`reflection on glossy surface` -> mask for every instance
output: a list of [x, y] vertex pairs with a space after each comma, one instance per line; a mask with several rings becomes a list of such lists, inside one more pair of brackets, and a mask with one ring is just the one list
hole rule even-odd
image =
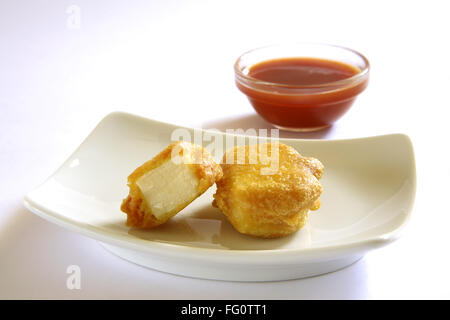
[[348, 223], [344, 226], [331, 229], [316, 227], [313, 232], [315, 240], [315, 245], [319, 245], [329, 243], [333, 243], [335, 244], [344, 241], [348, 242], [353, 239], [357, 240], [360, 235], [362, 234], [366, 236], [375, 236], [382, 233], [384, 228], [390, 225], [395, 226], [399, 226], [403, 223], [403, 218], [406, 213], [407, 208], [399, 205], [399, 203], [403, 203], [405, 198], [406, 200], [410, 193], [411, 181], [406, 180], [398, 189], [399, 190], [393, 192], [392, 196], [380, 201], [373, 209], [365, 211], [365, 215], [360, 217], [352, 223]]
[[150, 241], [156, 241], [176, 244], [196, 247], [226, 249], [241, 250], [261, 250], [295, 248], [300, 248], [310, 246], [310, 236], [308, 224], [297, 233], [283, 238], [273, 239], [263, 239], [249, 236], [242, 234], [235, 230], [222, 213], [217, 209], [211, 206], [206, 205], [194, 211], [187, 215], [181, 213], [166, 223], [153, 229], [145, 230], [135, 228], [131, 228], [128, 233], [133, 236]]

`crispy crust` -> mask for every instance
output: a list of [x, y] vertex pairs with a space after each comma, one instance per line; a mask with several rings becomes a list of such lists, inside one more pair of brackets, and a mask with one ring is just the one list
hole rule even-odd
[[[121, 210], [127, 214], [127, 220], [126, 225], [129, 226], [143, 228], [152, 228], [164, 223], [185, 207], [213, 185], [216, 180], [221, 178], [222, 174], [222, 169], [213, 159], [210, 153], [200, 146], [185, 142], [177, 141], [167, 147], [152, 159], [146, 162], [136, 169], [128, 176], [129, 195], [122, 201]], [[146, 173], [160, 166], [166, 161], [170, 161], [174, 155], [184, 156], [188, 156], [191, 161], [183, 165], [188, 166], [194, 173], [198, 181], [196, 196], [189, 201], [181, 204], [171, 211], [166, 213], [158, 219], [151, 211], [150, 207], [146, 202], [140, 189], [136, 183], [137, 180]]]
[[[274, 238], [288, 235], [298, 230], [305, 225], [309, 210], [317, 210], [320, 206], [319, 198], [322, 192], [322, 187], [318, 180], [322, 176], [324, 168], [318, 159], [310, 158], [304, 158], [293, 148], [280, 143], [278, 147], [279, 152], [278, 169], [272, 174], [261, 174], [261, 169], [270, 166], [261, 160], [261, 146], [266, 147], [270, 158], [272, 150], [276, 151], [276, 145], [270, 144], [254, 146], [240, 146], [228, 151], [235, 160], [240, 152], [245, 152], [245, 164], [226, 164], [227, 154], [224, 155], [222, 162], [223, 178], [217, 182], [217, 190], [214, 196], [213, 205], [217, 206], [227, 217], [234, 227], [242, 233], [265, 238]], [[258, 156], [257, 163], [250, 163], [250, 152], [257, 152]]]

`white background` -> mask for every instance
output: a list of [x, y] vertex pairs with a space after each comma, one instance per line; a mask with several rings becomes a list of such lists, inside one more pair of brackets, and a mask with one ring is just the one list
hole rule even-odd
[[[445, 1], [196, 1], [43, 1], [2, 1], [0, 8], [0, 298], [120, 298], [315, 299], [319, 298], [350, 299], [450, 298], [450, 239], [449, 181], [450, 175], [449, 129], [450, 57], [450, 20]], [[417, 197], [411, 220], [402, 238], [391, 245], [373, 252], [348, 268], [329, 274], [301, 280], [265, 283], [237, 283], [193, 279], [161, 273], [131, 264], [107, 252], [95, 241], [68, 231], [43, 220], [24, 209], [21, 198], [40, 183], [60, 165], [108, 112], [120, 110], [180, 125], [223, 129], [230, 128], [269, 127], [253, 111], [246, 99], [234, 85], [232, 64], [242, 52], [266, 44], [299, 41], [325, 42], [351, 47], [366, 55], [372, 64], [370, 86], [358, 99], [353, 108], [331, 129], [314, 135], [296, 134], [289, 137], [334, 139], [402, 132], [411, 136], [415, 147], [418, 176]], [[81, 267], [81, 290], [67, 290], [66, 285], [66, 267], [73, 264]], [[68, 8], [74, 3], [81, 11], [79, 28], [74, 28]]]

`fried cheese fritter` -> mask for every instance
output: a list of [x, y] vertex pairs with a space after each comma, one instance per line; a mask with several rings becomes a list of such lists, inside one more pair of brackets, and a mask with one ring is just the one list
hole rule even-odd
[[200, 146], [186, 142], [178, 141], [170, 145], [152, 159], [144, 163], [128, 176], [129, 195], [122, 201], [121, 210], [127, 214], [126, 224], [133, 227], [146, 228], [153, 228], [167, 221], [212, 186], [216, 180], [222, 176], [222, 169], [213, 159], [210, 153]]
[[[214, 196], [213, 205], [219, 208], [227, 217], [236, 230], [244, 234], [265, 238], [275, 238], [285, 236], [297, 231], [305, 225], [309, 210], [317, 210], [320, 206], [319, 198], [322, 192], [322, 187], [319, 181], [323, 173], [324, 167], [320, 161], [314, 158], [303, 157], [293, 148], [281, 143], [239, 146], [227, 151], [222, 160], [223, 178], [216, 182], [217, 190]], [[230, 159], [235, 159], [234, 163], [230, 163]], [[267, 170], [270, 166], [273, 170]], [[240, 162], [236, 159], [242, 158]]]

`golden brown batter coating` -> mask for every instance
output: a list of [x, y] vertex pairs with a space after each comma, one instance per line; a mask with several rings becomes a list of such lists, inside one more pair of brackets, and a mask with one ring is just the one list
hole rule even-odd
[[[266, 238], [274, 238], [288, 235], [298, 230], [305, 225], [309, 210], [317, 210], [320, 206], [319, 198], [322, 192], [322, 187], [319, 181], [323, 173], [324, 167], [318, 159], [302, 157], [293, 147], [280, 143], [274, 144], [240, 146], [230, 150], [225, 154], [222, 161], [223, 177], [217, 183], [217, 191], [214, 196], [213, 204], [217, 207], [226, 215], [233, 226], [241, 233]], [[231, 163], [227, 164], [227, 159], [238, 159], [240, 154], [245, 156], [244, 164]], [[263, 174], [268, 167], [276, 168], [269, 174]], [[278, 145], [278, 161], [276, 157], [277, 147]], [[273, 158], [269, 163], [266, 158]], [[257, 153], [257, 159], [253, 156]], [[262, 157], [265, 153], [268, 157]]]
[[152, 159], [146, 162], [139, 167], [128, 177], [129, 195], [122, 201], [121, 210], [127, 214], [127, 225], [142, 228], [153, 228], [167, 221], [213, 185], [216, 180], [222, 176], [222, 169], [213, 159], [210, 153], [200, 146], [185, 142], [178, 141], [170, 145]]

